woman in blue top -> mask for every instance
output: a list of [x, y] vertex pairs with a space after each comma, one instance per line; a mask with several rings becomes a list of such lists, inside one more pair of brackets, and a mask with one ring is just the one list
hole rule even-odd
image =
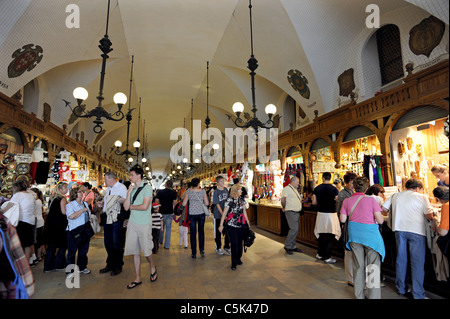
[[[69, 198], [70, 202], [66, 206], [66, 214], [68, 222], [67, 231], [68, 252], [67, 253], [67, 264], [70, 265], [75, 264], [75, 255], [78, 250], [77, 265], [80, 273], [88, 274], [91, 272], [87, 267], [88, 260], [87, 253], [88, 253], [90, 240], [76, 244], [73, 239], [70, 231], [89, 222], [90, 212], [87, 203], [82, 201], [83, 195], [83, 191], [77, 187], [73, 187], [70, 192]], [[67, 273], [67, 275], [72, 277], [72, 272]]]

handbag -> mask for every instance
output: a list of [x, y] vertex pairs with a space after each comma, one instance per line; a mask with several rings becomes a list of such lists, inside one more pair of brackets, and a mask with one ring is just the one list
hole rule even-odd
[[85, 212], [85, 224], [82, 225], [70, 231], [71, 235], [76, 246], [78, 246], [83, 243], [84, 243], [94, 236], [94, 230], [92, 226], [91, 225], [87, 212]]
[[247, 247], [251, 247], [254, 242], [256, 236], [255, 235], [254, 231], [251, 230], [248, 226], [248, 224], [246, 224], [244, 232], [245, 232], [244, 241], [244, 252], [248, 251], [247, 250]]
[[76, 246], [77, 246], [89, 240], [93, 235], [94, 237], [94, 231], [89, 221], [81, 226], [78, 227], [70, 231], [71, 234], [74, 242]]
[[349, 239], [348, 232], [348, 226], [350, 218], [352, 215], [357, 205], [362, 198], [366, 196], [360, 196], [355, 203], [352, 208], [348, 217], [347, 218], [346, 222], [344, 224], [342, 232], [342, 241], [343, 239], [345, 249], [347, 249], [347, 245], [346, 245]]

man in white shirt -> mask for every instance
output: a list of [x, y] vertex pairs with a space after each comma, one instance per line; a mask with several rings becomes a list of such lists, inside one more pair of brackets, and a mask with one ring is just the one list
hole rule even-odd
[[295, 252], [303, 252], [298, 248], [296, 246], [296, 239], [299, 229], [300, 212], [302, 209], [302, 204], [300, 195], [297, 190], [299, 183], [298, 177], [293, 177], [290, 182], [290, 184], [283, 189], [282, 194], [281, 202], [282, 208], [285, 213], [289, 228], [290, 228], [286, 239], [284, 248], [287, 254], [291, 255]]
[[103, 212], [106, 213], [103, 224], [104, 228], [104, 243], [107, 254], [106, 267], [100, 270], [100, 273], [104, 273], [111, 272], [111, 276], [118, 275], [122, 270], [123, 263], [124, 243], [123, 218], [121, 218], [120, 214], [123, 209], [122, 205], [127, 197], [127, 187], [118, 181], [114, 172], [107, 172], [104, 176], [105, 182], [108, 187], [103, 200]]
[[388, 199], [383, 205], [383, 210], [388, 211], [391, 207], [392, 217], [392, 230], [395, 234], [397, 250], [396, 271], [396, 285], [399, 294], [404, 295], [407, 293], [408, 289], [406, 280], [408, 264], [408, 256], [411, 264], [412, 290], [412, 294], [415, 299], [425, 299], [425, 293], [423, 284], [425, 273], [426, 234], [425, 229], [427, 220], [432, 220], [433, 216], [433, 211], [427, 196], [422, 193], [423, 189], [423, 185], [421, 181], [414, 179], [409, 179], [405, 185], [406, 190], [400, 193], [395, 194]]

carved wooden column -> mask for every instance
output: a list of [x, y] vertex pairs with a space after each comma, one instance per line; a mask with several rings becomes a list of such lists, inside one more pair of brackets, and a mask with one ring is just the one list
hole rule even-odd
[[389, 134], [380, 134], [379, 133], [378, 138], [380, 142], [380, 146], [381, 152], [383, 155], [381, 158], [382, 167], [384, 171], [384, 186], [395, 186], [395, 185], [392, 174], [391, 164], [391, 154]]

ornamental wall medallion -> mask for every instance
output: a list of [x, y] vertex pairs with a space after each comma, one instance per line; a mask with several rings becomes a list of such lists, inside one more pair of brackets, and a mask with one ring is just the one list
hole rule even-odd
[[43, 54], [42, 56], [43, 50], [38, 44], [33, 48], [34, 44], [28, 44], [24, 46], [23, 45], [22, 49], [17, 49], [12, 55], [13, 61], [9, 64], [8, 69], [8, 77], [11, 78], [17, 77], [21, 75], [26, 71], [30, 71], [42, 60]]
[[423, 20], [417, 25], [413, 27], [410, 31], [409, 45], [411, 50], [414, 54], [418, 55], [422, 54], [429, 57], [434, 48], [438, 46], [444, 34], [445, 28], [445, 23], [434, 16], [430, 16], [430, 17]]
[[298, 70], [289, 70], [287, 78], [293, 89], [299, 92], [301, 96], [305, 98], [305, 99], [309, 99], [310, 97], [310, 91], [308, 85], [308, 81], [305, 76], [303, 76], [301, 72]]
[[355, 69], [351, 68], [342, 73], [338, 78], [339, 88], [339, 95], [342, 96], [348, 96], [355, 89], [354, 76], [354, 70]]

